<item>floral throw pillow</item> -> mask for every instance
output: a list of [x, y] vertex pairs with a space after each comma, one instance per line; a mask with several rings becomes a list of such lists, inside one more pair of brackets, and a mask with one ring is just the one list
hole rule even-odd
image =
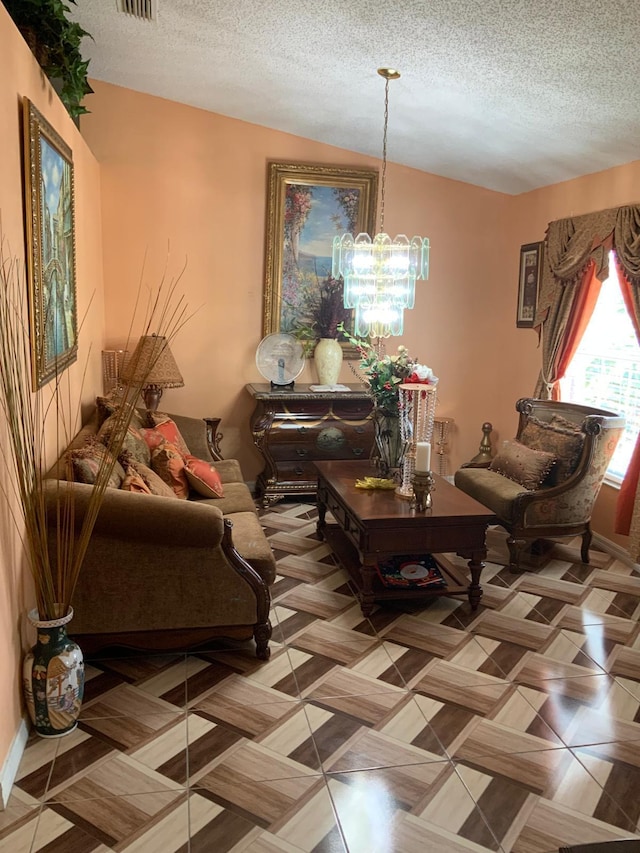
[[185, 462], [182, 454], [176, 446], [168, 442], [165, 442], [151, 451], [151, 468], [166, 484], [170, 486], [177, 497], [181, 499], [187, 499], [189, 492], [189, 485], [185, 470]]
[[559, 416], [554, 416], [550, 423], [534, 417], [529, 418], [520, 436], [520, 441], [531, 449], [552, 453], [556, 459], [556, 464], [550, 473], [548, 485], [557, 485], [565, 481], [576, 469], [582, 450], [584, 437], [579, 426]]
[[185, 469], [188, 482], [192, 489], [200, 495], [210, 498], [222, 498], [224, 494], [223, 486], [220, 477], [213, 464], [189, 454], [185, 459]]
[[189, 449], [174, 421], [168, 417], [164, 420], [160, 421], [158, 416], [151, 414], [154, 420], [158, 418], [158, 423], [148, 428], [143, 429], [140, 431], [150, 450], [152, 450], [160, 446], [163, 442], [167, 442], [175, 446], [184, 457], [190, 454]]
[[[96, 407], [98, 415], [98, 425], [100, 426], [113, 414], [120, 408], [122, 402], [116, 395], [112, 394], [104, 396], [100, 395], [96, 397]], [[145, 421], [140, 410], [132, 406], [131, 425], [138, 429], [145, 425]]]
[[150, 490], [141, 476], [132, 466], [128, 466], [125, 472], [125, 477], [120, 488], [125, 491], [144, 494], [151, 494]]
[[141, 477], [151, 494], [157, 496], [168, 497], [174, 499], [177, 497], [173, 489], [151, 468], [135, 460], [131, 460], [130, 465], [137, 473]]
[[[122, 445], [122, 450], [126, 450], [130, 452], [131, 456], [144, 464], [149, 465], [150, 459], [149, 449], [140, 431], [130, 424], [124, 437]], [[113, 416], [111, 416], [101, 426], [97, 434], [98, 439], [107, 447], [109, 444], [114, 424]]]
[[501, 474], [518, 483], [528, 490], [535, 490], [539, 488], [554, 464], [556, 458], [550, 453], [532, 449], [516, 441], [503, 441], [502, 447], [490, 464], [489, 469]]
[[[110, 455], [104, 445], [93, 440], [82, 447], [73, 450], [69, 453], [74, 481], [91, 485], [95, 484], [103, 459], [109, 459]], [[119, 489], [125, 477], [125, 472], [121, 465], [116, 460], [107, 487]]]

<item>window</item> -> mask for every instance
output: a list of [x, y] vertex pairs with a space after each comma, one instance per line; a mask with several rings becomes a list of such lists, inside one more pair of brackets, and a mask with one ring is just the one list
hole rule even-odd
[[640, 348], [620, 290], [614, 260], [611, 255], [609, 265], [609, 277], [603, 284], [593, 315], [565, 376], [560, 382], [561, 400], [603, 408], [626, 416], [626, 429], [619, 442], [607, 472], [609, 478], [619, 482], [623, 479], [632, 455], [640, 425]]

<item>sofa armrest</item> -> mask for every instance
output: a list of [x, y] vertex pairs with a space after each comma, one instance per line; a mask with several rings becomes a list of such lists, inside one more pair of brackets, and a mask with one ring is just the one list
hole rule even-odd
[[[212, 548], [221, 545], [224, 534], [224, 518], [221, 510], [210, 504], [134, 493], [108, 488], [104, 492], [103, 501], [93, 531], [116, 540], [147, 541], [160, 545]], [[86, 484], [54, 480], [46, 480], [44, 486], [48, 518], [54, 526], [58, 502], [72, 501], [76, 527], [79, 532], [94, 487]]]

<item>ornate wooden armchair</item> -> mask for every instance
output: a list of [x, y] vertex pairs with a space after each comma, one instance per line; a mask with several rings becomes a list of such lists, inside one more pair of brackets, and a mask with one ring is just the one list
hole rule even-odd
[[625, 425], [624, 418], [608, 411], [569, 403], [523, 398], [515, 404], [520, 417], [515, 442], [505, 442], [494, 458], [483, 467], [461, 467], [455, 474], [455, 485], [492, 510], [499, 517], [499, 524], [508, 531], [509, 569], [518, 572], [520, 553], [524, 547], [540, 539], [582, 535], [581, 560], [588, 564], [591, 538], [590, 521], [593, 506], [602, 484], [608, 464]]

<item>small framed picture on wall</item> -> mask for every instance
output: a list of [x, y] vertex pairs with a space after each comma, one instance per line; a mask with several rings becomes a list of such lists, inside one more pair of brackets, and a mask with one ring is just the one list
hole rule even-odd
[[517, 328], [532, 328], [536, 311], [537, 299], [542, 272], [544, 242], [521, 245], [520, 254], [520, 266], [517, 307]]

